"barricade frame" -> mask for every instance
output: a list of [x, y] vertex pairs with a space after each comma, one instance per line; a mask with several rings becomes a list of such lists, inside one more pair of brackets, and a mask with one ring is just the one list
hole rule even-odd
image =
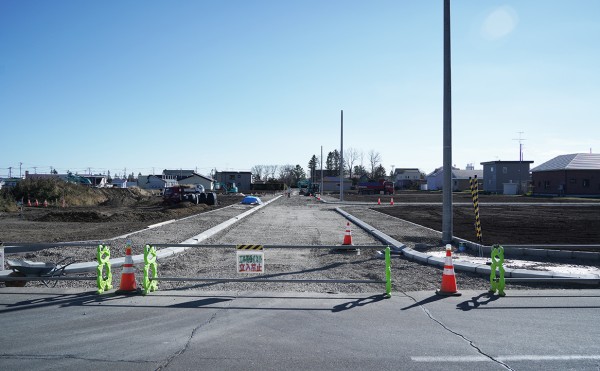
[[[222, 282], [251, 282], [274, 283], [332, 283], [379, 284], [385, 284], [385, 297], [390, 299], [392, 286], [391, 281], [391, 251], [389, 246], [379, 245], [261, 245], [263, 249], [318, 249], [341, 250], [380, 249], [385, 248], [384, 252], [385, 270], [385, 280], [346, 280], [324, 279], [272, 279], [256, 277], [248, 278], [222, 278], [200, 277], [162, 277], [158, 276], [158, 269], [156, 260], [152, 256], [156, 257], [156, 247], [163, 247], [209, 248], [233, 248], [243, 245], [237, 244], [146, 244], [144, 250], [144, 276], [142, 294], [146, 295], [150, 292], [157, 290], [157, 281]], [[153, 276], [149, 277], [151, 271]]]

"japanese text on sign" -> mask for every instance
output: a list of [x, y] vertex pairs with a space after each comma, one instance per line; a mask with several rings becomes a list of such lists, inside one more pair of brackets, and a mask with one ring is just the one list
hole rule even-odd
[[264, 273], [264, 253], [261, 251], [241, 251], [237, 250], [237, 269], [238, 273]]

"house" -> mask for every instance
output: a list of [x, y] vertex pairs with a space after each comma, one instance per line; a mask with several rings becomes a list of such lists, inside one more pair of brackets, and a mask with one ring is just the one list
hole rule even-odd
[[112, 181], [112, 187], [115, 188], [126, 188], [128, 187], [128, 183], [127, 179], [115, 178], [113, 178]]
[[482, 162], [483, 168], [483, 177], [485, 180], [483, 183], [483, 191], [500, 194], [521, 194], [526, 192], [530, 181], [530, 166], [534, 161], [499, 161], [494, 161]]
[[209, 191], [214, 189], [214, 179], [198, 174], [194, 172], [189, 176], [178, 180], [178, 184], [183, 185], [202, 185], [205, 190]]
[[108, 184], [107, 180], [107, 176], [99, 174], [95, 175], [82, 175], [82, 177], [88, 179], [93, 187], [102, 188], [106, 187], [107, 183]]
[[179, 181], [179, 180], [187, 178], [194, 175], [196, 171], [192, 170], [185, 170], [181, 169], [177, 170], [170, 170], [164, 169], [162, 173], [162, 178], [165, 180], [174, 180]]
[[[323, 188], [322, 192], [340, 192], [340, 176], [323, 176]], [[343, 182], [344, 186], [344, 191], [349, 191], [352, 186], [352, 180], [348, 178], [344, 178]], [[320, 181], [316, 184], [320, 184]]]
[[162, 179], [162, 176], [152, 175], [138, 175], [138, 187], [144, 189], [157, 189], [162, 190], [162, 189], [174, 186], [178, 184], [176, 180], [171, 180], [173, 179], [168, 180]]
[[[470, 178], [474, 178], [476, 175], [480, 184], [483, 179], [483, 170], [474, 170], [472, 166], [469, 166], [469, 169], [463, 170], [452, 166], [452, 173], [451, 171], [452, 181], [452, 191], [461, 191], [470, 190]], [[434, 170], [433, 172], [426, 176], [428, 190], [442, 190], [444, 177], [443, 170], [443, 166]]]
[[538, 195], [586, 196], [600, 196], [600, 154], [584, 153], [577, 153], [558, 156], [532, 169], [533, 194]]
[[397, 189], [408, 189], [413, 188], [416, 184], [420, 184], [421, 178], [421, 171], [417, 168], [398, 168], [394, 170], [393, 176], [394, 186]]
[[214, 176], [214, 180], [218, 183], [217, 186], [222, 187], [229, 188], [234, 182], [239, 192], [250, 192], [252, 189], [252, 173], [248, 171], [225, 171], [223, 172], [216, 172]]

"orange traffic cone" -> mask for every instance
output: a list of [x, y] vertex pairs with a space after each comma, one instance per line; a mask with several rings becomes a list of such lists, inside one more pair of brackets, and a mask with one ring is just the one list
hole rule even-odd
[[48, 203], [46, 199], [45, 199], [43, 203], [44, 208], [45, 207], [48, 207]]
[[353, 245], [351, 231], [349, 222], [348, 221], [347, 225], [343, 241], [342, 245]]
[[30, 207], [32, 206], [31, 202], [28, 198], [27, 206]]
[[35, 201], [35, 207], [39, 207], [39, 203], [37, 199]]
[[138, 292], [136, 284], [135, 273], [133, 261], [131, 254], [131, 247], [127, 245], [126, 250], [126, 254], [123, 266], [123, 270], [122, 272], [120, 286], [116, 293], [119, 294], [125, 294], [136, 293]]
[[381, 205], [381, 201], [379, 197], [378, 200], [377, 205]]
[[457, 289], [456, 279], [452, 261], [451, 250], [451, 245], [447, 243], [446, 248], [446, 254], [441, 286], [441, 290], [436, 290], [436, 294], [440, 295], [451, 296], [460, 296], [461, 294]]
[[390, 205], [394, 205], [394, 203], [393, 196], [390, 201]]

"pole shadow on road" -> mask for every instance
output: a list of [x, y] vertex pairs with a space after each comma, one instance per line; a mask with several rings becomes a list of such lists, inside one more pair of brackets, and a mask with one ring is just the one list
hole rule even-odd
[[409, 306], [403, 308], [400, 310], [408, 310], [413, 308], [422, 306], [423, 305], [447, 298], [447, 296], [443, 296], [435, 294], [418, 302], [412, 297], [408, 295], [404, 294], [408, 297], [416, 301], [415, 302], [415, 303]]
[[[95, 291], [86, 292], [77, 294], [54, 294], [41, 298], [26, 300], [6, 305], [6, 309], [0, 309], [0, 313], [4, 313], [38, 308], [52, 306], [58, 306], [62, 307], [73, 306], [80, 306], [92, 303], [99, 303], [114, 299], [114, 296], [106, 296], [98, 295]], [[39, 293], [42, 295], [49, 295], [46, 293]]]
[[478, 309], [482, 305], [486, 305], [491, 302], [498, 300], [499, 296], [486, 292], [474, 297], [469, 300], [457, 304], [457, 308], [464, 311], [468, 311], [474, 309]]
[[386, 299], [385, 294], [380, 294], [376, 295], [373, 295], [366, 298], [360, 298], [356, 300], [341, 304], [334, 306], [331, 311], [334, 313], [343, 311], [362, 306], [369, 304], [375, 303], [380, 301]]

